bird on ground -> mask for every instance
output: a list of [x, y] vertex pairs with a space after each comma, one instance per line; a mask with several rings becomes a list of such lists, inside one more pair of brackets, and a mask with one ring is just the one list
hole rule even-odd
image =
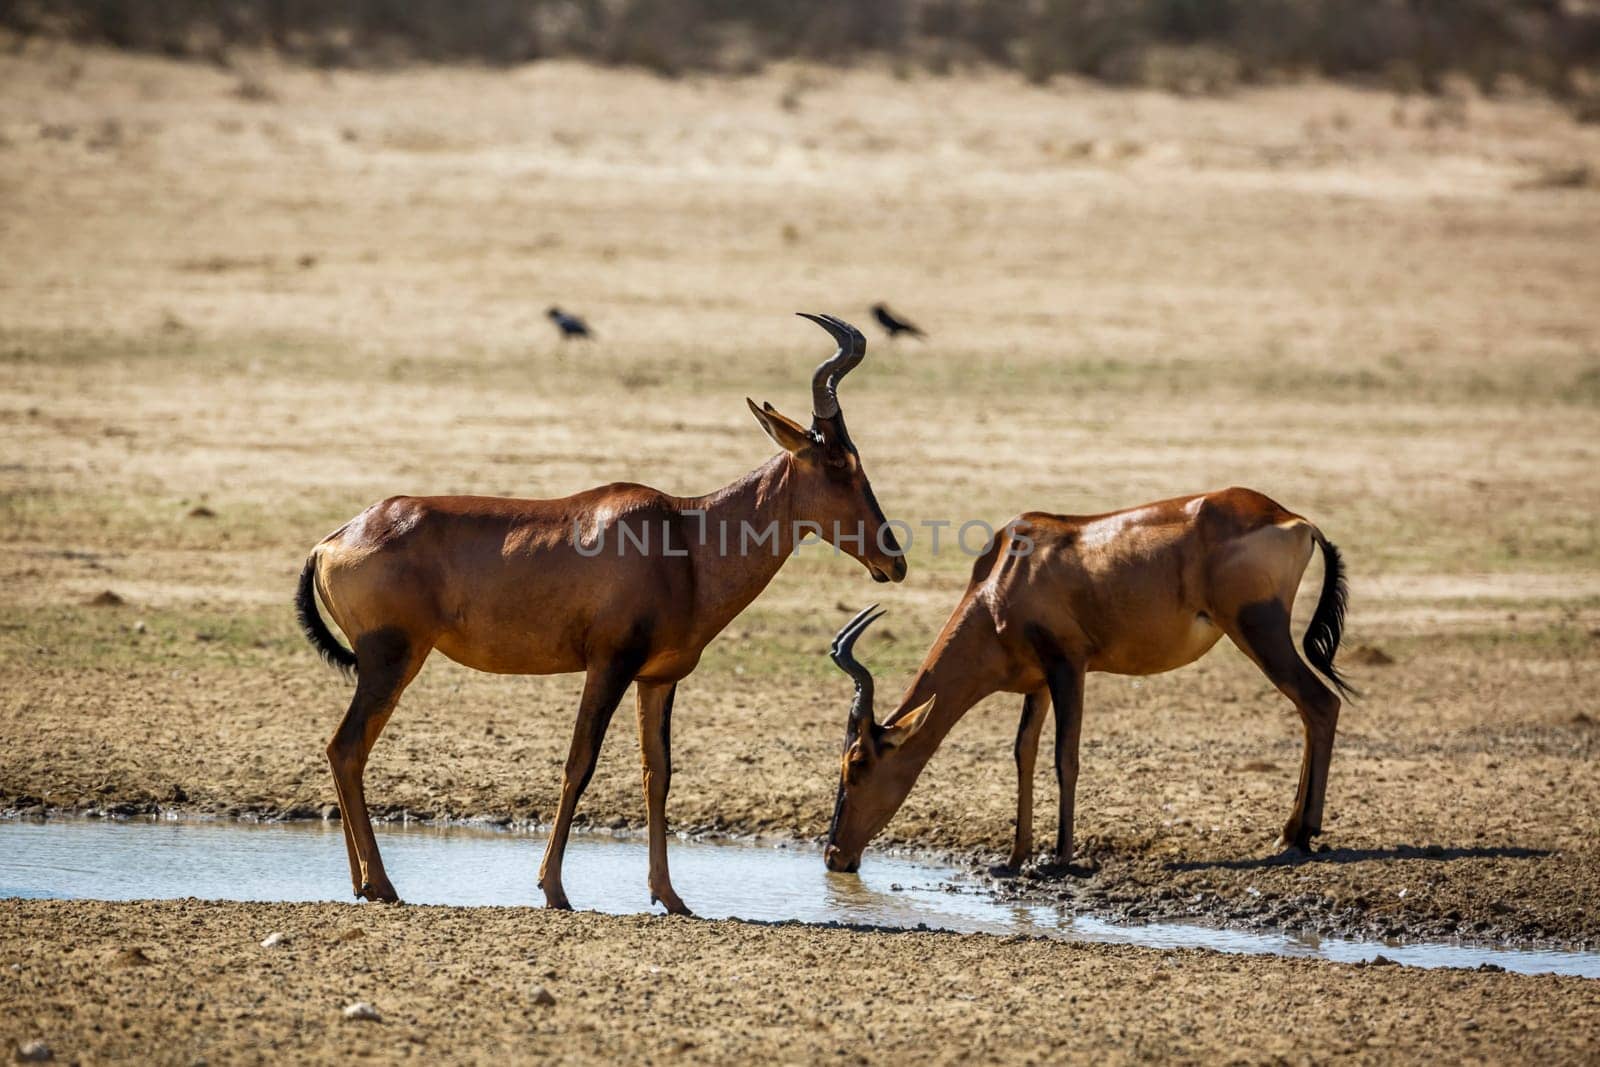
[[591, 330], [585, 321], [579, 317], [563, 312], [559, 308], [551, 306], [547, 311], [547, 315], [560, 331], [564, 340], [576, 338], [592, 338]]
[[891, 313], [885, 304], [879, 303], [873, 306], [871, 310], [875, 318], [892, 339], [903, 333], [921, 339], [925, 339], [925, 333], [913, 324], [897, 317]]

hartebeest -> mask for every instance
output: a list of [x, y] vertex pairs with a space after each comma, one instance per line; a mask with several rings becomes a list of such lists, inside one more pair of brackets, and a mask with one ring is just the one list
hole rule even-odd
[[[478, 671], [516, 674], [586, 673], [555, 820], [539, 874], [548, 907], [567, 908], [560, 871], [575, 808], [590, 778], [609, 722], [628, 684], [635, 681], [649, 842], [649, 892], [671, 912], [687, 912], [670, 882], [666, 854], [665, 806], [671, 774], [670, 725], [676, 684], [694, 669], [706, 645], [762, 591], [806, 533], [817, 533], [864, 564], [877, 581], [900, 581], [907, 571], [903, 554], [877, 502], [838, 405], [837, 382], [864, 359], [865, 339], [853, 326], [830, 316], [804, 315], [831, 333], [839, 349], [816, 369], [812, 382], [812, 425], [807, 429], [768, 406], [747, 401], [758, 422], [783, 451], [736, 482], [704, 497], [675, 497], [637, 484], [612, 484], [560, 499], [536, 500], [477, 497], [394, 497], [375, 504], [313, 548], [300, 578], [296, 602], [302, 629], [330, 664], [358, 673], [354, 698], [326, 750], [336, 784], [355, 893], [367, 899], [394, 901], [397, 895], [384, 871], [364, 800], [362, 775], [368, 755], [402, 693], [433, 649]], [[318, 614], [317, 597], [351, 644], [342, 648]]]
[[1045, 710], [1054, 704], [1059, 813], [1054, 863], [1070, 862], [1084, 681], [1087, 671], [1146, 676], [1193, 663], [1226, 634], [1296, 706], [1304, 723], [1305, 745], [1296, 799], [1279, 844], [1304, 848], [1321, 827], [1327, 772], [1341, 700], [1297, 656], [1290, 631], [1291, 608], [1314, 545], [1321, 545], [1326, 566], [1321, 594], [1304, 640], [1306, 658], [1342, 693], [1349, 689], [1333, 665], [1343, 626], [1346, 584], [1339, 552], [1317, 527], [1253, 490], [1234, 488], [1090, 517], [1028, 512], [1009, 523], [975, 565], [967, 589], [893, 712], [881, 726], [873, 718], [873, 676], [854, 659], [853, 643], [878, 615], [869, 607], [839, 631], [831, 651], [835, 663], [855, 680], [835, 809], [824, 858], [832, 870], [854, 871], [866, 846], [896, 813], [942, 739], [970, 708], [995, 691], [1025, 694], [1014, 750], [1018, 776], [1017, 830], [1007, 868], [1019, 868], [1031, 851], [1033, 769]]

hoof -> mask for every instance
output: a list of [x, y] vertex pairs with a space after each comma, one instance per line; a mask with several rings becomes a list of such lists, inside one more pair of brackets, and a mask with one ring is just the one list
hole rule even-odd
[[990, 866], [987, 870], [988, 875], [994, 878], [1005, 880], [1015, 879], [1020, 874], [1020, 864], [1004, 863]]
[[382, 886], [374, 887], [370, 883], [361, 885], [355, 892], [356, 898], [378, 903], [395, 904], [400, 903], [400, 899], [392, 886]]
[[652, 905], [659, 903], [664, 907], [668, 914], [687, 916], [692, 916], [693, 912], [674, 893], [667, 897], [663, 897], [652, 893], [651, 900]]
[[1275, 843], [1275, 847], [1282, 852], [1293, 855], [1308, 855], [1312, 852], [1311, 839], [1319, 831], [1303, 831], [1294, 834], [1284, 833], [1280, 835]]
[[573, 910], [559, 879], [551, 879], [542, 874], [536, 884], [539, 889], [543, 891], [546, 899], [545, 906], [547, 910], [568, 911]]

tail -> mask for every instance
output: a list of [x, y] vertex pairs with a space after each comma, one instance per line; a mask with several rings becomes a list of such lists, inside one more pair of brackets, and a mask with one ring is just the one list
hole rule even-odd
[[354, 653], [339, 642], [322, 619], [316, 603], [315, 582], [316, 556], [314, 552], [307, 560], [301, 574], [295, 599], [296, 614], [300, 626], [309, 641], [327, 663], [348, 677], [354, 677], [357, 672], [357, 659]]
[[1302, 644], [1305, 655], [1312, 666], [1329, 680], [1343, 694], [1350, 696], [1361, 695], [1341, 675], [1335, 667], [1334, 660], [1341, 640], [1347, 603], [1347, 584], [1343, 561], [1338, 548], [1313, 526], [1312, 533], [1324, 556], [1325, 566], [1323, 585], [1316, 608]]

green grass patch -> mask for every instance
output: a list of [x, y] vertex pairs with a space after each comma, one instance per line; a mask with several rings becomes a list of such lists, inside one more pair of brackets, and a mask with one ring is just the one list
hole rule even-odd
[[1579, 659], [1600, 659], [1600, 639], [1593, 625], [1574, 619], [1538, 625], [1512, 625], [1394, 636], [1383, 640], [1382, 646], [1402, 662], [1412, 658], [1464, 655], [1487, 655], [1520, 659], [1559, 661]]
[[[113, 366], [150, 373], [303, 377], [310, 387], [373, 381], [497, 388], [519, 383], [546, 393], [611, 389], [625, 393], [685, 397], [725, 390], [733, 379], [750, 395], [786, 395], [803, 385], [809, 364], [803, 347], [777, 352], [739, 348], [718, 338], [626, 345], [595, 343], [576, 353], [570, 347], [521, 337], [513, 341], [465, 336], [445, 346], [420, 338], [387, 342], [380, 354], [331, 334], [270, 331], [214, 335], [171, 324], [145, 332], [0, 330], [0, 367], [96, 370]], [[1470, 370], [1413, 357], [1352, 353], [1346, 359], [1296, 359], [1285, 354], [1200, 351], [1157, 353], [1134, 348], [1110, 350], [939, 347], [873, 345], [870, 371], [850, 383], [850, 390], [892, 390], [895, 395], [1003, 399], [1037, 395], [1314, 397], [1352, 402], [1554, 403], [1563, 406], [1600, 407], [1600, 370], [1592, 356], [1552, 360], [1547, 354], [1505, 354], [1492, 365]]]
[[0, 541], [15, 543], [54, 543], [109, 545], [121, 550], [136, 548], [207, 550], [268, 548], [303, 542], [308, 550], [319, 536], [348, 519], [354, 510], [344, 494], [306, 491], [286, 500], [247, 496], [213, 495], [185, 497], [167, 493], [143, 493], [110, 487], [90, 495], [52, 488], [32, 487], [0, 492]]
[[174, 608], [71, 606], [8, 608], [0, 612], [0, 656], [16, 668], [120, 669], [135, 670], [156, 666], [177, 669], [260, 666], [306, 651], [287, 602], [280, 608]]

